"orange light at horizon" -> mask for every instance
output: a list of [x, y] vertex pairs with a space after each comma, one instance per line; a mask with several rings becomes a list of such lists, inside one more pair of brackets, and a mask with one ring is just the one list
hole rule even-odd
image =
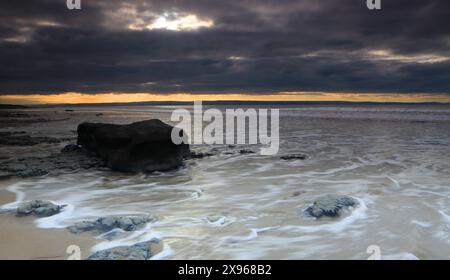
[[0, 96], [0, 103], [7, 104], [20, 104], [24, 105], [39, 104], [71, 104], [94, 103], [115, 103], [157, 101], [193, 101], [197, 100], [210, 101], [340, 101], [363, 102], [440, 102], [445, 103], [450, 102], [450, 95], [446, 94], [425, 94], [385, 93], [344, 93], [322, 92], [283, 92], [268, 94], [254, 94], [234, 93], [212, 94], [180, 93], [163, 94], [147, 93], [104, 93], [92, 94], [69, 92], [68, 93], [54, 94], [8, 95]]

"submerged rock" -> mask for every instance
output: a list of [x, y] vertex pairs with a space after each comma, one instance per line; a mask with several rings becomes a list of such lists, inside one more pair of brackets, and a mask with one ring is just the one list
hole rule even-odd
[[61, 151], [61, 153], [67, 153], [71, 152], [78, 151], [82, 148], [77, 145], [73, 144], [68, 144], [70, 145], [66, 145]]
[[160, 242], [157, 238], [149, 241], [145, 242], [138, 243], [131, 246], [124, 246], [98, 251], [88, 257], [88, 260], [147, 260], [155, 254], [152, 251], [152, 246]]
[[187, 158], [196, 159], [202, 159], [202, 158], [214, 156], [216, 154], [209, 152], [196, 152], [192, 151], [188, 156]]
[[254, 154], [255, 152], [251, 150], [249, 150], [243, 149], [238, 152], [241, 154]]
[[0, 132], [0, 145], [11, 146], [32, 146], [45, 143], [53, 144], [60, 143], [66, 141], [71, 140], [71, 138], [64, 138], [42, 137], [33, 137], [21, 131], [15, 132]]
[[150, 120], [138, 122], [127, 125], [122, 125], [95, 123], [83, 123], [78, 126], [78, 140], [77, 144], [94, 153], [106, 162], [107, 166], [113, 170], [125, 172], [143, 172], [162, 171], [172, 169], [178, 167], [182, 164], [183, 158], [189, 155], [189, 144], [184, 144], [176, 145], [171, 140], [172, 129], [177, 129], [181, 137], [185, 135], [183, 131], [173, 127], [157, 119]]
[[6, 169], [6, 171], [13, 172], [20, 172], [26, 170], [27, 168], [26, 164], [20, 163], [13, 163], [9, 165]]
[[316, 218], [320, 218], [325, 216], [328, 217], [339, 217], [342, 213], [344, 211], [351, 208], [357, 207], [360, 204], [357, 200], [349, 196], [333, 195], [326, 195], [319, 198], [314, 201], [313, 205], [304, 210], [305, 214]]
[[303, 154], [293, 154], [291, 155], [287, 155], [279, 157], [281, 158], [281, 159], [289, 161], [290, 160], [303, 160], [307, 159], [307, 156]]
[[33, 214], [39, 217], [47, 217], [60, 213], [61, 211], [66, 205], [56, 205], [49, 201], [39, 200], [35, 200], [24, 203], [16, 209], [16, 214], [19, 216], [25, 216]]
[[87, 152], [80, 147], [74, 144], [68, 144], [58, 153], [54, 153], [47, 156], [39, 157], [34, 156], [18, 157], [19, 155], [4, 159], [0, 159], [0, 178], [21, 177], [31, 177], [49, 175], [58, 175], [83, 169], [100, 168], [104, 167], [103, 161], [97, 157]]
[[29, 157], [12, 159], [0, 162], [0, 173], [4, 177], [11, 177], [15, 176], [20, 177], [28, 177], [41, 176], [49, 174], [54, 175], [59, 175], [63, 173], [72, 172], [82, 169], [100, 168], [104, 166], [103, 160], [91, 155], [79, 148], [75, 150], [74, 146], [69, 148], [65, 149], [60, 153], [53, 154], [45, 157]]
[[94, 221], [83, 221], [75, 224], [67, 228], [69, 231], [76, 234], [88, 231], [108, 232], [114, 229], [121, 229], [125, 231], [135, 231], [138, 227], [155, 220], [153, 217], [147, 216], [112, 216], [108, 217], [101, 217]]

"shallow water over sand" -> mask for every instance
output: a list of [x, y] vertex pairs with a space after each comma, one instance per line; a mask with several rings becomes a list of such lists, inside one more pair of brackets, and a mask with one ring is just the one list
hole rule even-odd
[[[409, 258], [416, 257], [421, 259], [450, 258], [450, 107], [391, 107], [373, 106], [369, 107], [349, 107], [281, 108], [280, 113], [280, 150], [277, 156], [262, 156], [258, 154], [240, 154], [239, 149], [260, 150], [254, 146], [193, 146], [194, 151], [208, 151], [216, 147], [216, 155], [186, 162], [186, 166], [171, 172], [146, 175], [134, 175], [114, 174], [108, 171], [84, 171], [52, 177], [25, 179], [10, 185], [9, 190], [15, 192], [18, 200], [45, 199], [69, 205], [61, 214], [37, 220], [38, 227], [66, 227], [77, 221], [118, 214], [149, 214], [157, 217], [157, 221], [136, 232], [119, 234], [114, 240], [101, 242], [93, 250], [131, 244], [157, 237], [164, 242], [164, 250], [154, 258], [181, 259], [368, 259], [367, 248], [371, 245], [380, 246], [382, 258]], [[105, 109], [90, 109], [66, 114], [70, 116], [69, 120], [46, 124], [42, 127], [27, 127], [20, 130], [31, 130], [37, 135], [71, 136], [78, 123], [85, 120], [106, 122], [125, 123], [156, 117], [169, 122], [172, 107], [118, 107]], [[325, 194], [342, 194], [357, 198], [361, 205], [349, 215], [336, 220], [326, 219], [317, 220], [305, 217], [302, 212], [315, 198]], [[29, 149], [29, 153], [46, 152], [59, 149], [61, 146], [39, 145]], [[291, 153], [308, 155], [307, 160], [285, 161], [279, 157]], [[2, 148], [1, 153], [11, 155], [15, 150]], [[39, 112], [42, 116], [53, 114], [53, 109]], [[103, 110], [104, 116], [94, 117], [99, 110]]]

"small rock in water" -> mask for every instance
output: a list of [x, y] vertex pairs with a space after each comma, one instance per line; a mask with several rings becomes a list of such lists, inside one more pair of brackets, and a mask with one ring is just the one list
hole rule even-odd
[[205, 157], [209, 157], [214, 155], [214, 153], [210, 153], [196, 152], [192, 151], [189, 155], [189, 158], [196, 159], [201, 159]]
[[157, 244], [160, 242], [157, 238], [149, 241], [145, 242], [138, 243], [131, 246], [124, 246], [98, 251], [88, 257], [88, 260], [147, 260], [153, 256], [152, 245]]
[[238, 152], [241, 154], [252, 154], [256, 152], [249, 150], [243, 149]]
[[358, 206], [359, 202], [355, 199], [349, 196], [331, 195], [326, 195], [319, 198], [314, 201], [313, 205], [304, 210], [305, 214], [316, 218], [320, 218], [325, 216], [328, 217], [339, 217], [344, 210]]
[[33, 214], [39, 217], [47, 217], [60, 213], [61, 211], [66, 205], [56, 205], [49, 201], [38, 200], [34, 200], [29, 202], [24, 203], [16, 209], [16, 214], [19, 216], [25, 216]]
[[295, 197], [297, 197], [305, 193], [305, 191], [296, 191], [290, 196]]
[[82, 148], [77, 145], [73, 144], [68, 144], [70, 145], [66, 145], [61, 151], [63, 153], [71, 152], [80, 150]]
[[77, 234], [82, 232], [95, 230], [101, 232], [106, 232], [110, 231], [114, 229], [120, 229], [126, 231], [133, 231], [143, 224], [156, 220], [152, 217], [148, 216], [111, 216], [109, 217], [101, 217], [94, 221], [85, 221], [79, 222], [69, 227], [68, 226], [68, 230], [73, 233]]
[[303, 160], [307, 159], [307, 156], [302, 154], [292, 154], [294, 155], [289, 155], [281, 156], [280, 158], [284, 160]]

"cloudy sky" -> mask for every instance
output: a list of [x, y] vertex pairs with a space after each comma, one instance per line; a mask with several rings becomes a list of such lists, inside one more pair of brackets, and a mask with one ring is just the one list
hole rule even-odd
[[0, 8], [0, 95], [73, 92], [82, 93], [103, 93], [110, 92], [133, 93], [231, 93], [328, 92], [450, 94], [450, 0], [382, 0], [382, 11], [371, 11], [366, 8], [366, 0], [152, 0], [145, 1], [121, 0], [81, 0], [82, 10], [67, 10], [66, 0], [1, 0]]

